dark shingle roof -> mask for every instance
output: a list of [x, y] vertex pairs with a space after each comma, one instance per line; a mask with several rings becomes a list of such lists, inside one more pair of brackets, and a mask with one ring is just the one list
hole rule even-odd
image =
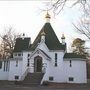
[[45, 42], [47, 46], [50, 50], [65, 50], [66, 46], [67, 45], [62, 45], [59, 41], [53, 29], [54, 28], [52, 28], [50, 23], [45, 23], [45, 24], [39, 33], [32, 45], [30, 49], [30, 50], [34, 50], [37, 46], [39, 42], [40, 44], [41, 38], [41, 33], [44, 32], [45, 32], [46, 36], [45, 34]]
[[27, 38], [21, 39], [23, 38], [17, 38], [16, 41], [15, 47], [13, 52], [20, 52], [24, 50], [28, 50], [30, 39], [31, 38]]
[[86, 57], [84, 55], [80, 55], [75, 53], [65, 53], [64, 58], [81, 58], [85, 59]]

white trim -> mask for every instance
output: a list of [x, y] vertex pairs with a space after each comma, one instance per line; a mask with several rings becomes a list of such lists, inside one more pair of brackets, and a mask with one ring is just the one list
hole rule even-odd
[[86, 61], [86, 59], [78, 58], [66, 58], [62, 60], [67, 61], [72, 60], [79, 61]]
[[[34, 55], [38, 50], [40, 54], [43, 54], [43, 56], [47, 57], [46, 60], [51, 60], [51, 58], [49, 55], [50, 58], [49, 58], [42, 52], [41, 51], [41, 50], [37, 48], [30, 56], [31, 59], [33, 55]], [[39, 55], [39, 54], [38, 53], [38, 55]]]

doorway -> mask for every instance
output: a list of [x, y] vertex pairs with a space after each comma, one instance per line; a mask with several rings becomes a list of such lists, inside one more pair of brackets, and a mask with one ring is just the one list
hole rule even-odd
[[34, 59], [34, 72], [42, 72], [42, 57], [38, 56], [37, 55]]

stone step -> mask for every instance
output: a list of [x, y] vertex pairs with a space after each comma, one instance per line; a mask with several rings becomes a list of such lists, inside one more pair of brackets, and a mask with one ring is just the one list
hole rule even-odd
[[44, 74], [42, 73], [28, 73], [24, 80], [23, 79], [22, 84], [26, 85], [30, 85], [34, 84], [35, 85], [39, 85], [42, 79]]

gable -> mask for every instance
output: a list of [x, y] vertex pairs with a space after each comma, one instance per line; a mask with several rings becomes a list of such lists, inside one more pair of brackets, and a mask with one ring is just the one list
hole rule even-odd
[[30, 49], [30, 50], [34, 50], [37, 46], [39, 42], [40, 44], [41, 38], [41, 33], [44, 32], [45, 32], [46, 36], [45, 34], [45, 43], [50, 50], [65, 50], [66, 45], [62, 45], [59, 41], [53, 29], [54, 28], [52, 28], [50, 23], [45, 23], [45, 24], [39, 33], [32, 45]]
[[30, 58], [34, 56], [36, 54], [40, 55], [40, 54], [47, 58], [47, 60], [51, 60], [51, 57], [44, 52], [43, 50], [39, 49], [38, 49], [32, 53], [30, 57]]

